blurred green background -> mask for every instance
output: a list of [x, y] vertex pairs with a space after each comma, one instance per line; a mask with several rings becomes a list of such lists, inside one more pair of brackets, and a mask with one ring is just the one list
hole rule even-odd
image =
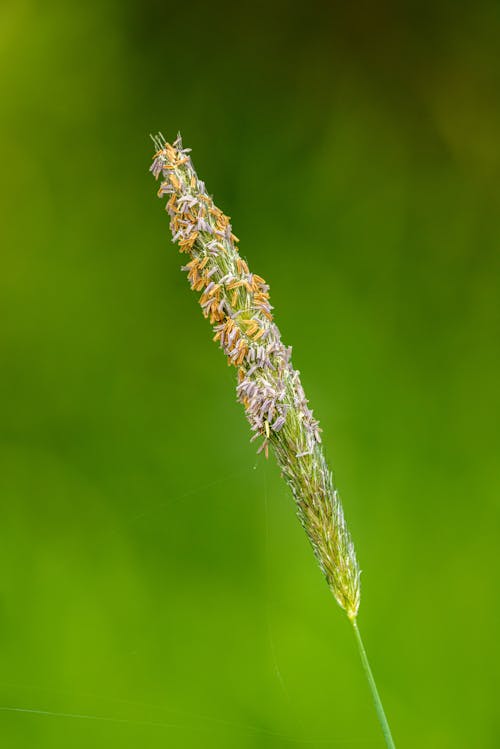
[[200, 175], [231, 220], [252, 268], [270, 282], [277, 318], [321, 425], [364, 571], [360, 624], [399, 748], [471, 749], [499, 747], [497, 545], [499, 478], [499, 271], [500, 79], [498, 2], [417, 2], [297, 3], [42, 2], [11, 0], [0, 4], [1, 309], [0, 550], [0, 740], [9, 749], [80, 747], [282, 748], [291, 746], [383, 747], [349, 624], [326, 588], [274, 464], [256, 457], [243, 413], [235, 401], [234, 381], [187, 286], [149, 167], [152, 148], [147, 133], [160, 129], [171, 139], [180, 129]]

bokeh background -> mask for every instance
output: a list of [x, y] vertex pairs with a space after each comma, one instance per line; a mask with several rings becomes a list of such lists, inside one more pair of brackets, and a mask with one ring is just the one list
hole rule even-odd
[[148, 167], [153, 149], [147, 133], [160, 129], [171, 139], [181, 129], [200, 175], [231, 220], [252, 268], [269, 280], [279, 323], [321, 425], [364, 571], [360, 624], [399, 748], [487, 749], [499, 746], [497, 548], [499, 478], [499, 284], [500, 64], [498, 53], [500, 7], [497, 2], [367, 2], [348, 3], [68, 2], [3, 1], [0, 8], [0, 155], [1, 159], [0, 390], [0, 738], [8, 749], [179, 747], [188, 748], [383, 747], [383, 743], [348, 623], [322, 580], [275, 465], [257, 457], [234, 393], [234, 372], [227, 369], [189, 290]]

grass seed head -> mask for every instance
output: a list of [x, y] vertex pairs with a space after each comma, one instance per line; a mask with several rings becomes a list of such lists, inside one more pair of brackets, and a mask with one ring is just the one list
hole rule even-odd
[[165, 208], [169, 214], [172, 240], [191, 259], [183, 266], [193, 291], [202, 292], [199, 301], [203, 313], [213, 326], [214, 334], [230, 365], [238, 369], [236, 396], [244, 406], [254, 439], [260, 440], [258, 451], [267, 454], [271, 448], [294, 497], [298, 516], [333, 595], [352, 620], [356, 619], [360, 597], [360, 573], [352, 541], [345, 521], [341, 502], [323, 452], [320, 427], [308, 405], [298, 371], [293, 368], [290, 348], [283, 345], [278, 327], [274, 323], [268, 285], [262, 277], [251, 272], [234, 244], [239, 241], [233, 233], [229, 218], [213, 202], [194, 169], [188, 149], [184, 148], [180, 135], [171, 145], [159, 134], [152, 136], [156, 151], [150, 170], [156, 179], [162, 177], [158, 197], [168, 196]]

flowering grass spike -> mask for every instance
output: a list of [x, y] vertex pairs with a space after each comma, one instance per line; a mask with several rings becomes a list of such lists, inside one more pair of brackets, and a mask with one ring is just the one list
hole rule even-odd
[[158, 196], [167, 197], [166, 208], [169, 215], [173, 241], [189, 259], [183, 267], [193, 290], [200, 293], [199, 302], [203, 313], [213, 327], [213, 337], [226, 355], [228, 364], [237, 370], [237, 398], [244, 406], [254, 439], [260, 441], [258, 452], [264, 451], [266, 456], [271, 448], [294, 497], [300, 522], [306, 532], [331, 591], [352, 622], [359, 639], [356, 621], [360, 599], [360, 573], [352, 541], [345, 521], [341, 502], [323, 452], [319, 425], [308, 405], [298, 371], [293, 368], [290, 347], [285, 346], [273, 318], [268, 286], [264, 279], [251, 271], [237, 249], [238, 239], [234, 234], [228, 217], [215, 205], [195, 171], [187, 148], [183, 148], [180, 136], [171, 145], [159, 134], [153, 138], [156, 150], [150, 169], [156, 179], [161, 178]]
[[154, 139], [157, 150], [151, 168], [154, 177], [163, 177], [158, 193], [159, 197], [168, 196], [167, 207], [173, 240], [190, 259], [183, 267], [194, 291], [202, 292], [199, 300], [203, 313], [213, 326], [214, 337], [226, 355], [228, 363], [237, 369], [237, 398], [244, 406], [254, 439], [261, 439], [258, 451], [273, 449], [284, 477], [291, 489], [298, 509], [298, 516], [310, 540], [320, 566], [335, 597], [351, 619], [356, 617], [359, 605], [359, 570], [352, 542], [345, 522], [341, 503], [323, 453], [319, 425], [308, 405], [300, 380], [299, 372], [292, 367], [291, 349], [282, 343], [279, 330], [274, 322], [269, 297], [269, 288], [263, 278], [251, 272], [236, 248], [237, 241], [228, 218], [213, 202], [193, 167], [188, 149], [183, 149], [180, 137], [170, 146], [160, 134]]

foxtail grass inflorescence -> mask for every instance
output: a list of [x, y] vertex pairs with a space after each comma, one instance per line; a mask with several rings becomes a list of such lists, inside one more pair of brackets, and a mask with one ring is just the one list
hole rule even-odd
[[[309, 539], [320, 567], [335, 598], [354, 625], [362, 659], [364, 654], [356, 622], [360, 600], [360, 572], [352, 540], [345, 521], [342, 504], [324, 455], [319, 424], [309, 407], [298, 373], [292, 365], [290, 347], [285, 346], [275, 323], [269, 298], [269, 287], [262, 277], [252, 272], [237, 249], [238, 239], [233, 233], [229, 218], [215, 205], [195, 171], [187, 148], [183, 148], [180, 134], [171, 146], [159, 133], [153, 140], [156, 150], [150, 170], [156, 179], [161, 178], [158, 196], [167, 197], [166, 208], [169, 215], [172, 240], [189, 259], [182, 269], [186, 272], [192, 289], [200, 293], [199, 302], [203, 313], [213, 327], [213, 337], [226, 355], [228, 364], [237, 370], [237, 398], [243, 405], [255, 440], [259, 441], [258, 453], [273, 451], [284, 478], [292, 491], [299, 519]], [[380, 700], [372, 688], [379, 719], [385, 720]]]

